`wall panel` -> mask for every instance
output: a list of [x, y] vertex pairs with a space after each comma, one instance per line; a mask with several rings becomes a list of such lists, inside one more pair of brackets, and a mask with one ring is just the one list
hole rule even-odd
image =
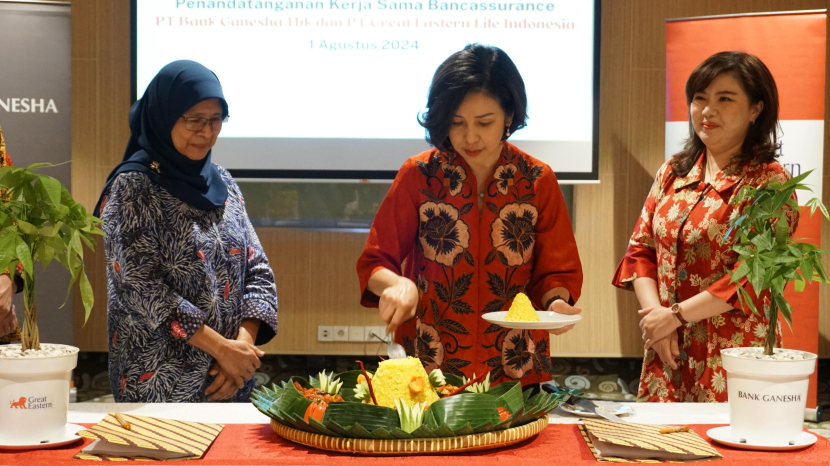
[[[665, 116], [665, 19], [745, 12], [784, 11], [827, 8], [827, 0], [604, 0], [602, 15], [599, 185], [580, 185], [575, 188], [574, 223], [586, 277], [580, 303], [586, 318], [572, 333], [552, 340], [553, 356], [642, 356], [635, 295], [611, 287], [610, 282], [657, 169], [663, 161]], [[130, 81], [129, 2], [125, 0], [73, 0], [73, 143], [72, 194], [91, 210], [109, 171], [120, 161], [129, 133], [126, 120], [129, 107]], [[366, 236], [357, 234], [268, 229], [257, 229], [275, 273], [280, 300], [280, 335], [263, 349], [272, 353], [317, 354], [375, 354], [384, 349], [378, 344], [316, 342], [316, 325], [378, 325], [377, 311], [360, 308], [354, 265]], [[95, 290], [97, 304], [86, 327], [81, 327], [83, 308], [76, 297], [75, 340], [83, 350], [106, 350], [106, 294], [104, 265], [101, 252], [87, 257], [88, 270]], [[830, 357], [830, 318], [824, 311], [821, 318], [821, 356]], [[821, 294], [822, 305], [830, 299], [830, 287], [824, 287]], [[830, 186], [830, 163], [825, 163], [825, 186]], [[823, 244], [830, 245], [830, 231], [823, 229]], [[825, 151], [830, 145], [830, 132], [826, 131]]]

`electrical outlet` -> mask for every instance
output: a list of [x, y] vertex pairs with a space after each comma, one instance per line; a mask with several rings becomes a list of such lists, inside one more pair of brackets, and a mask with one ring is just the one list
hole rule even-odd
[[[380, 343], [382, 339], [385, 343], [387, 341], [387, 337], [385, 332], [386, 328], [385, 326], [367, 326], [365, 334], [366, 338], [366, 341], [371, 342]], [[379, 338], [377, 338], [372, 335], [374, 333]]]
[[365, 326], [364, 329], [364, 340], [362, 341], [374, 343], [379, 343], [379, 340], [372, 335], [376, 332], [376, 327], [370, 326]]
[[349, 342], [363, 342], [364, 340], [365, 326], [349, 326]]
[[331, 328], [333, 328], [332, 341], [349, 341], [349, 328], [346, 326], [335, 326]]
[[317, 341], [332, 341], [333, 335], [333, 327], [329, 326], [318, 326], [317, 332]]

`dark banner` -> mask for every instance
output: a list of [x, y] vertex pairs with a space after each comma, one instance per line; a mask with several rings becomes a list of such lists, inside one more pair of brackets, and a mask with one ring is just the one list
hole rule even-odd
[[[9, 153], [15, 165], [23, 166], [38, 162], [62, 163], [71, 160], [71, 72], [70, 3], [52, 2], [9, 2], [0, 0], [0, 123]], [[64, 301], [70, 276], [56, 261], [44, 272], [41, 266], [35, 267], [39, 285], [36, 294], [41, 341], [53, 343], [72, 343], [72, 305], [71, 296], [64, 309], [58, 309]], [[43, 172], [55, 177], [70, 189], [71, 171], [70, 164]], [[23, 302], [19, 294], [15, 300], [19, 321], [22, 322]]]

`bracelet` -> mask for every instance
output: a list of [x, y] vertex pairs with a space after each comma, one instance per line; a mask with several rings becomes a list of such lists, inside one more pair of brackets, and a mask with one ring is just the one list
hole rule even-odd
[[681, 315], [682, 309], [679, 303], [676, 303], [672, 305], [670, 309], [672, 313], [678, 320], [681, 324], [681, 326], [686, 326], [689, 322]]
[[548, 300], [545, 304], [543, 308], [546, 312], [547, 311], [552, 303], [557, 300], [561, 300], [565, 301], [566, 300], [562, 297], [558, 295], [556, 295]]

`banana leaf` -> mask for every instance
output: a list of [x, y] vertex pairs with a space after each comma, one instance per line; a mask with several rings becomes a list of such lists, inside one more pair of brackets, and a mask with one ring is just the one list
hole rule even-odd
[[495, 429], [495, 425], [491, 422], [489, 422], [479, 427], [475, 429], [474, 428], [474, 433], [479, 434], [477, 433], [493, 432]]
[[524, 402], [522, 392], [522, 388], [520, 382], [505, 382], [493, 387], [488, 394], [496, 397], [497, 406], [506, 409], [512, 415], [524, 407]]
[[503, 382], [491, 387], [491, 389], [486, 393], [494, 396], [498, 398], [513, 388], [518, 385], [519, 387], [519, 392], [521, 395], [521, 387], [520, 382], [516, 381], [512, 381], [510, 382]]
[[334, 422], [329, 421], [326, 425], [327, 429], [343, 437], [349, 438], [351, 436], [348, 430]]
[[[565, 391], [555, 394], [539, 393], [531, 397], [529, 391], [522, 392], [519, 382], [507, 382], [494, 387], [486, 394], [465, 393], [439, 400], [427, 409], [424, 416], [424, 424], [409, 435], [400, 428], [397, 410], [366, 404], [347, 402], [329, 404], [322, 423], [311, 418], [307, 423], [303, 418], [306, 408], [311, 402], [295, 389], [294, 380], [304, 387], [309, 386], [305, 378], [293, 377], [288, 381], [283, 381], [280, 386], [274, 385], [254, 390], [250, 399], [257, 409], [278, 422], [302, 431], [335, 437], [383, 439], [440, 438], [501, 430], [526, 424], [545, 415], [577, 391]], [[505, 421], [499, 421], [497, 407], [503, 407], [513, 414]], [[349, 371], [355, 374], [343, 373], [344, 384], [353, 379], [356, 385], [357, 371]]]
[[405, 440], [417, 438], [412, 435], [401, 429], [397, 428], [390, 432], [393, 437], [394, 435], [395, 439], [404, 439], [406, 439]]
[[408, 435], [415, 438], [435, 438], [439, 437], [433, 432], [433, 430], [423, 425]]
[[344, 383], [341, 387], [340, 393], [346, 402], [354, 402], [359, 403], [360, 401], [355, 398], [354, 388], [357, 386], [357, 379], [360, 374], [361, 376], [363, 371], [357, 370], [340, 373], [335, 377]]
[[[288, 384], [293, 387], [294, 383], [294, 382], [298, 382], [302, 387], [308, 389], [313, 388], [313, 385], [306, 379], [302, 377], [297, 376], [293, 376], [289, 379]], [[295, 389], [296, 391], [296, 387], [294, 387]]]
[[457, 387], [461, 387], [464, 383], [462, 378], [456, 375], [444, 373], [444, 377], [447, 383], [448, 384]]
[[348, 431], [351, 435], [350, 436], [351, 438], [374, 439], [375, 437], [369, 431], [364, 428], [359, 424], [355, 424], [349, 428]]
[[373, 431], [379, 428], [384, 428], [390, 431], [401, 426], [398, 414], [396, 410], [386, 407], [360, 403], [338, 402], [329, 404], [323, 417], [323, 424], [333, 421], [342, 426], [350, 426], [354, 424], [358, 424], [369, 431]]
[[275, 411], [293, 415], [302, 419], [306, 410], [311, 403], [311, 401], [303, 396], [292, 384], [283, 390], [282, 396], [275, 398], [270, 407], [269, 406], [269, 411], [273, 412]]
[[501, 421], [497, 410], [496, 399], [492, 395], [484, 394], [463, 393], [450, 397], [442, 398], [431, 405], [426, 411], [432, 413], [423, 420], [427, 426], [434, 429], [445, 423], [453, 431], [469, 424], [474, 429], [488, 423], [496, 424]]
[[381, 428], [371, 431], [374, 438], [378, 439], [387, 440], [395, 440], [398, 438], [390, 432], [391, 431]]
[[[445, 424], [444, 424], [439, 427], [435, 429], [431, 429], [431, 430], [435, 437], [442, 438], [450, 438], [456, 436], [455, 432], [451, 429]], [[416, 429], [413, 433], [417, 431]], [[426, 427], [428, 426], [423, 426]]]

